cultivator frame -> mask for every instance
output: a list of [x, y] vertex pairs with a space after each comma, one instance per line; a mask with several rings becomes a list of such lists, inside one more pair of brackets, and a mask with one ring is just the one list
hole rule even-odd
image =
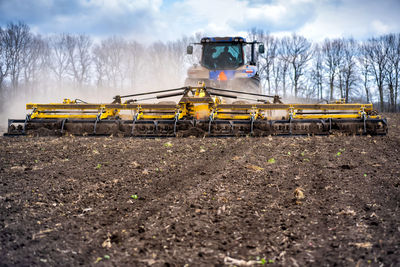
[[[383, 135], [387, 133], [387, 124], [386, 119], [375, 113], [372, 104], [347, 104], [340, 102], [329, 104], [283, 104], [278, 96], [274, 96], [207, 87], [203, 85], [196, 87], [187, 87], [130, 95], [114, 97], [114, 101], [109, 104], [92, 104], [77, 100], [65, 99], [63, 103], [40, 104], [30, 103], [26, 105], [27, 110], [33, 110], [22, 120], [8, 119], [8, 132], [4, 135], [23, 135], [27, 134], [48, 135], [61, 135], [65, 134], [82, 135], [118, 135], [138, 137], [169, 137], [195, 135], [200, 136], [244, 136], [289, 135], [327, 135], [335, 132], [360, 135], [364, 134]], [[178, 104], [166, 103], [150, 104], [139, 102], [144, 100], [169, 98], [175, 96], [182, 96]], [[123, 98], [146, 96], [164, 93], [164, 94], [142, 99], [130, 99], [122, 103]], [[252, 103], [240, 101], [229, 104], [223, 103], [226, 98], [247, 100]], [[129, 111], [131, 114], [122, 114]], [[272, 103], [267, 100], [272, 98]]]

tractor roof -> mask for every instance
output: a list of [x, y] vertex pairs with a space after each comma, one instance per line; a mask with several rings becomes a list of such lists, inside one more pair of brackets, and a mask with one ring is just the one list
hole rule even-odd
[[242, 37], [204, 37], [201, 39], [201, 43], [216, 42], [236, 42], [245, 43], [246, 41], [246, 39]]

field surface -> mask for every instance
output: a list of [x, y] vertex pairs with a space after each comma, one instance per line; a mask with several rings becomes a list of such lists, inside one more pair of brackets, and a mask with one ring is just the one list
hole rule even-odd
[[226, 265], [314, 266], [400, 266], [400, 115], [389, 114], [389, 135], [375, 137], [361, 136], [234, 138], [198, 138], [152, 139], [68, 137], [22, 137], [14, 138], [0, 137], [0, 266], [62, 265], [133, 266], [195, 266]]

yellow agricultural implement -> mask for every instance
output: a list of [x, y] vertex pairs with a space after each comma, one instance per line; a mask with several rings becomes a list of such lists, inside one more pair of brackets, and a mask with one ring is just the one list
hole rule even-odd
[[[78, 100], [73, 101], [65, 99], [63, 103], [35, 104], [30, 103], [26, 105], [27, 110], [33, 110], [22, 120], [9, 119], [7, 135], [62, 135], [66, 134], [79, 135], [110, 135], [144, 137], [166, 137], [194, 135], [199, 136], [255, 136], [278, 135], [326, 135], [336, 132], [359, 135], [363, 134], [380, 135], [387, 133], [387, 121], [373, 110], [372, 104], [347, 104], [340, 102], [329, 104], [283, 104], [278, 96], [271, 96], [260, 94], [207, 87], [203, 85], [195, 87], [184, 87], [153, 92], [114, 97], [114, 101], [109, 104], [96, 104], [88, 103]], [[178, 102], [162, 102], [155, 104], [140, 102], [151, 99], [161, 99], [182, 96]], [[237, 99], [231, 103], [226, 103], [226, 99]], [[140, 99], [136, 98], [150, 95], [154, 97]]]

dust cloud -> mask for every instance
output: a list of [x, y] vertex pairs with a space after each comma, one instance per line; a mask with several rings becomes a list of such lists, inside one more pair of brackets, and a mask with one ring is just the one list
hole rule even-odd
[[[47, 84], [42, 87], [34, 91], [30, 90], [18, 90], [18, 93], [12, 92], [2, 102], [0, 109], [0, 134], [7, 132], [8, 119], [23, 119], [33, 110], [26, 110], [26, 103], [39, 103], [43, 104], [54, 103], [62, 103], [64, 99], [68, 99], [73, 100], [78, 99], [90, 103], [111, 103], [115, 95], [127, 95], [176, 88], [184, 86], [185, 73], [184, 72], [179, 75], [172, 76], [167, 72], [165, 67], [165, 71], [158, 68], [158, 73], [154, 75], [146, 81], [142, 81], [134, 87], [113, 88], [111, 87], [95, 87], [91, 85], [80, 88], [74, 88], [70, 86], [52, 84], [52, 85]], [[161, 101], [179, 101], [179, 97], [159, 99], [149, 99], [141, 101], [147, 103], [157, 103]], [[140, 96], [134, 99], [142, 100], [141, 99], [157, 96], [155, 94], [147, 96]], [[131, 98], [127, 98], [122, 100], [124, 101]]]

